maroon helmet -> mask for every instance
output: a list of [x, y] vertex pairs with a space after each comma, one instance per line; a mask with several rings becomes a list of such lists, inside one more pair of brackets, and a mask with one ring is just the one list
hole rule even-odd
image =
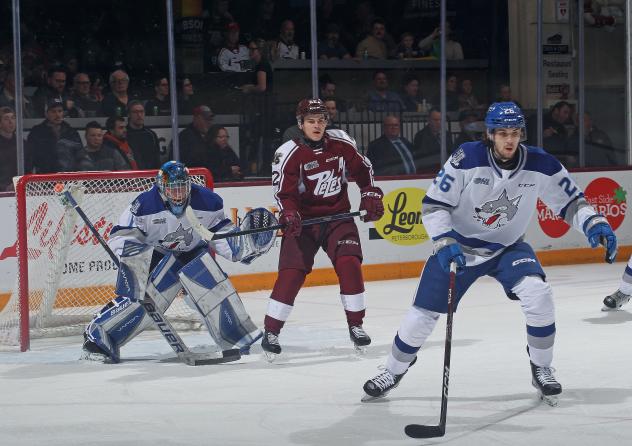
[[323, 114], [327, 120], [328, 118], [328, 113], [326, 107], [321, 99], [303, 99], [298, 103], [296, 113], [296, 118], [299, 125], [302, 125], [304, 119], [306, 115], [313, 114]]

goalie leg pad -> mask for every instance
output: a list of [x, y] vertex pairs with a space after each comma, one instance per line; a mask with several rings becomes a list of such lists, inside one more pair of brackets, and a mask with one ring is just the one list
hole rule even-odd
[[141, 322], [146, 313], [139, 301], [127, 297], [119, 296], [112, 301], [101, 310], [88, 325], [84, 334], [86, 341], [94, 344], [109, 357], [112, 361], [116, 363], [120, 361], [119, 348], [142, 331], [141, 326]]
[[179, 272], [180, 281], [203, 318], [209, 332], [216, 343], [223, 351], [233, 347], [246, 348], [261, 336], [261, 332], [254, 324], [247, 313], [231, 282], [210, 254], [203, 253], [183, 267]]
[[115, 293], [120, 296], [126, 296], [139, 301], [143, 298], [148, 277], [153, 250], [146, 245], [144, 245], [130, 241], [126, 241], [121, 252]]

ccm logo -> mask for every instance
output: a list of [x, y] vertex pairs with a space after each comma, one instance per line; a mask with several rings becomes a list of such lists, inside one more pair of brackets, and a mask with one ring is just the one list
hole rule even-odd
[[532, 258], [521, 258], [523, 259], [519, 259], [512, 262], [512, 266], [516, 266], [523, 263], [528, 263], [533, 262], [531, 263], [536, 263], [536, 260]]

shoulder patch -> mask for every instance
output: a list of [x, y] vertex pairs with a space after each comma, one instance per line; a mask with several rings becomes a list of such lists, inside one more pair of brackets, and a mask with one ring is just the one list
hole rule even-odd
[[130, 208], [130, 212], [134, 215], [136, 215], [140, 207], [140, 200], [137, 198], [131, 203]]
[[454, 167], [458, 167], [460, 163], [466, 156], [464, 151], [463, 148], [460, 148], [452, 154], [450, 158], [450, 162], [453, 166]]

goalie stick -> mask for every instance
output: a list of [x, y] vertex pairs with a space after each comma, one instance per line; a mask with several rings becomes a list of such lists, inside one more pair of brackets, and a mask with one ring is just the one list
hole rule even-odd
[[[187, 207], [185, 212], [190, 222], [198, 234], [207, 241], [216, 240], [245, 235], [276, 230], [285, 228], [285, 224], [279, 224], [263, 227], [231, 232], [217, 233], [213, 233], [201, 224], [191, 208]], [[358, 211], [331, 215], [304, 220], [301, 222], [301, 226], [305, 226], [323, 223], [366, 215], [366, 210]]]
[[443, 389], [441, 401], [440, 421], [438, 425], [428, 425], [410, 424], [405, 427], [405, 432], [409, 437], [416, 438], [426, 438], [441, 437], [445, 434], [447, 413], [448, 394], [452, 336], [453, 311], [454, 307], [456, 274], [456, 263], [451, 261], [449, 276], [448, 301], [448, 306], [446, 326], [446, 335], [444, 356], [443, 379]]
[[[152, 297], [146, 293], [141, 303], [154, 324], [181, 361], [190, 366], [216, 364], [238, 360], [242, 358], [239, 349], [234, 349], [224, 350], [221, 356], [213, 356], [207, 353], [200, 353], [190, 351], [171, 323], [166, 319], [163, 313], [156, 305]], [[86, 225], [102, 246], [117, 267], [119, 266], [119, 260], [98, 231], [96, 229], [86, 214], [76, 201], [69, 190], [61, 184], [55, 185], [55, 190], [62, 198], [63, 204], [70, 205], [82, 219]]]

